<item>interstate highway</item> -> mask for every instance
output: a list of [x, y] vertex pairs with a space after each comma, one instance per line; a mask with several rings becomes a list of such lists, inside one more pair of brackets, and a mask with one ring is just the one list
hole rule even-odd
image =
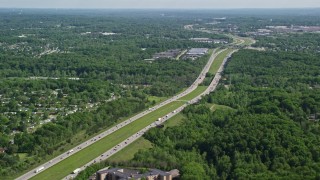
[[[80, 166], [81, 171], [85, 169], [89, 166], [95, 163], [97, 163], [107, 159], [111, 156], [115, 154], [139, 138], [151, 128], [153, 128], [163, 123], [182, 111], [187, 105], [187, 104], [185, 104], [180, 107], [174, 110], [168, 114], [164, 116], [159, 118], [160, 119], [156, 121], [149, 125], [130, 137], [115, 146], [111, 149], [107, 151], [100, 156], [89, 162], [85, 165], [81, 167]], [[232, 55], [232, 54], [237, 51], [235, 50], [231, 52], [224, 59], [215, 76], [211, 83], [204, 92], [199, 95], [191, 100], [190, 100], [188, 104], [192, 104], [197, 103], [202, 97], [203, 96], [208, 94], [214, 91], [216, 88], [220, 79], [221, 79], [221, 74], [223, 70], [224, 66], [227, 61], [228, 57]], [[70, 174], [63, 179], [71, 179], [75, 177], [78, 173], [74, 174]]]
[[[126, 120], [101, 133], [90, 139], [75, 147], [71, 150], [69, 150], [58, 156], [43, 164], [16, 179], [29, 179], [37, 175], [43, 171], [45, 171], [56, 164], [63, 162], [67, 158], [87, 147], [104, 138], [118, 130], [126, 126], [140, 118], [172, 102], [177, 100], [182, 97], [188, 94], [197, 88], [200, 83], [204, 80], [206, 74], [209, 70], [213, 61], [217, 55], [224, 50], [221, 50], [217, 52], [214, 51], [208, 62], [205, 66], [201, 72], [198, 77], [190, 87], [183, 92], [153, 107], [138, 114], [133, 117]], [[101, 160], [105, 159], [124, 147], [135, 140], [151, 127], [154, 127], [155, 124], [151, 124], [140, 131], [136, 134], [133, 134], [130, 138], [126, 138], [123, 142], [119, 144], [115, 147], [109, 150], [103, 154], [98, 158], [96, 158], [81, 167], [83, 168], [88, 165]], [[45, 168], [41, 172], [35, 173], [35, 171], [43, 166]], [[215, 79], [216, 83], [217, 81], [216, 77]], [[176, 110], [177, 113], [180, 110]], [[72, 175], [67, 177], [74, 176]], [[114, 153], [111, 152], [114, 151]]]

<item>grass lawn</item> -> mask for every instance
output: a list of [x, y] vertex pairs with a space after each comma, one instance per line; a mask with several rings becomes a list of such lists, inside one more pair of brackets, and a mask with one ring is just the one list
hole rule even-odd
[[183, 97], [182, 97], [179, 99], [177, 100], [184, 101], [189, 101], [191, 100], [203, 92], [207, 89], [207, 86], [198, 86], [196, 89], [187, 95]]
[[26, 153], [18, 153], [17, 155], [19, 156], [20, 160], [23, 160], [27, 158], [28, 154]]
[[242, 41], [239, 39], [234, 38], [232, 44], [238, 44]]
[[236, 110], [232, 108], [231, 107], [222, 105], [214, 104], [207, 103], [207, 105], [206, 103], [207, 107], [209, 107], [211, 111], [222, 110]]
[[229, 49], [225, 50], [219, 54], [218, 55], [213, 62], [209, 70], [209, 73], [214, 74], [217, 72], [221, 64], [225, 58], [229, 53], [233, 51], [233, 49]]
[[142, 137], [140, 138], [134, 142], [130, 144], [126, 147], [114, 155], [109, 158], [108, 161], [115, 162], [119, 162], [128, 161], [132, 159], [133, 159], [135, 153], [142, 149], [147, 149], [152, 148], [152, 143], [144, 138]]
[[189, 50], [183, 50], [176, 58], [176, 60], [179, 60], [181, 56], [182, 56]]
[[157, 103], [164, 101], [169, 98], [165, 97], [161, 97], [153, 96], [148, 96], [148, 99], [150, 102], [155, 101]]
[[178, 113], [178, 114], [168, 120], [164, 123], [165, 127], [165, 128], [170, 127], [172, 127], [180, 125], [183, 121], [183, 120], [185, 117], [182, 113]]
[[[214, 49], [210, 49], [209, 48], [208, 53], [210, 55], [209, 58], [211, 56], [214, 51]], [[218, 48], [215, 50], [218, 51], [220, 49]]]
[[243, 38], [244, 42], [245, 41], [242, 45], [248, 46], [249, 45], [253, 44], [254, 40], [250, 38]]

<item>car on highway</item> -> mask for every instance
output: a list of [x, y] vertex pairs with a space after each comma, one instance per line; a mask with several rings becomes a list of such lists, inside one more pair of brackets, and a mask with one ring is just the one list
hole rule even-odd
[[[158, 124], [154, 124], [148, 126], [142, 130], [133, 135], [125, 141], [122, 143], [112, 148], [104, 154], [105, 156], [106, 157], [102, 159], [105, 159], [110, 156], [114, 154], [121, 149], [132, 142], [145, 133], [148, 129], [156, 126]], [[163, 102], [158, 105], [153, 107], [153, 109], [148, 109], [151, 111], [155, 110], [162, 106], [162, 105], [167, 104], [178, 99], [179, 98], [191, 92], [196, 89], [197, 85], [206, 77], [200, 76], [199, 76], [197, 80], [193, 83], [192, 88], [190, 88], [176, 96]], [[147, 109], [146, 111], [139, 114], [122, 123], [121, 123], [106, 131], [105, 130], [106, 135], [111, 133], [127, 125], [129, 121], [132, 122], [144, 116], [144, 114], [148, 114], [149, 112]], [[83, 148], [95, 143], [94, 141], [101, 139], [99, 138], [104, 138], [104, 133], [100, 134], [100, 135], [93, 138], [87, 141], [83, 147]], [[173, 116], [174, 114], [169, 113], [163, 117], [157, 119], [155, 118], [156, 121], [161, 121], [156, 123], [160, 124], [162, 123], [162, 120], [166, 120]], [[64, 153], [62, 157], [61, 155], [61, 160], [55, 160], [51, 165], [55, 164], [59, 162], [64, 158], [67, 158], [69, 153], [73, 152], [73, 150], [70, 152]], [[187, 106], [186, 104], [175, 110], [170, 112], [175, 113], [181, 111], [183, 108]], [[103, 154], [99, 156], [98, 156], [96, 160], [94, 162], [92, 161], [87, 164], [92, 164], [99, 160], [103, 155]], [[185, 102], [188, 104], [191, 103], [198, 99], [194, 98], [193, 100]], [[218, 77], [217, 80], [221, 78], [222, 77]], [[31, 172], [33, 175], [32, 171]]]
[[81, 168], [78, 168], [76, 169], [71, 173], [75, 174], [79, 173], [81, 170]]
[[68, 151], [67, 154], [69, 154], [73, 152], [75, 150], [72, 149]]
[[42, 167], [40, 167], [33, 172], [36, 173], [37, 173], [45, 169], [43, 165]]

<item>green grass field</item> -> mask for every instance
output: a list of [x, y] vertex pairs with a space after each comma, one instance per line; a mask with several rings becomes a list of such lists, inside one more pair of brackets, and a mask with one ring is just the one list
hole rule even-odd
[[207, 86], [198, 86], [196, 89], [187, 95], [183, 97], [182, 97], [179, 99], [177, 100], [184, 101], [189, 101], [191, 100], [203, 92], [207, 89]]
[[26, 153], [20, 153], [16, 154], [18, 155], [21, 160], [27, 159], [26, 158], [28, 154]]
[[170, 127], [172, 127], [180, 125], [183, 121], [183, 119], [186, 117], [181, 113], [179, 113], [177, 114], [168, 120], [164, 123], [165, 127], [165, 128]]
[[[122, 162], [131, 160], [134, 158], [134, 154], [138, 152], [139, 150], [152, 148], [152, 143], [149, 141], [142, 137], [140, 138], [123, 149], [114, 155], [109, 158], [108, 161], [113, 162]], [[172, 127], [180, 125], [185, 117], [184, 116], [182, 113], [178, 113], [178, 114], [171, 118], [167, 121], [164, 123], [165, 127], [165, 128], [170, 127]]]
[[[123, 149], [114, 155], [109, 158], [108, 161], [113, 162], [121, 162], [128, 161], [132, 159], [133, 159], [135, 152], [136, 154], [139, 150], [152, 148], [152, 143], [144, 138], [142, 137], [140, 138]], [[171, 118], [163, 124], [166, 126], [164, 128], [177, 126], [182, 123], [184, 116], [182, 113], [178, 113], [178, 114]]]
[[234, 37], [234, 40], [232, 44], [237, 44], [241, 43], [241, 40], [239, 39], [235, 39]]
[[232, 108], [231, 107], [222, 105], [214, 104], [207, 103], [206, 106], [210, 108], [211, 111], [222, 110], [236, 110]]
[[232, 44], [237, 45], [244, 46], [248, 46], [254, 43], [254, 39], [246, 37], [242, 37], [236, 36], [229, 34], [228, 36], [232, 38], [233, 38], [233, 40]]
[[166, 97], [162, 97], [152, 96], [148, 96], [148, 99], [150, 102], [155, 101], [157, 103], [165, 101], [165, 100], [169, 98]]
[[245, 42], [241, 45], [248, 46], [254, 43], [254, 40], [250, 38], [243, 38], [243, 39]]
[[209, 73], [214, 74], [217, 72], [220, 66], [224, 59], [229, 53], [233, 51], [233, 49], [228, 49], [226, 50], [225, 50], [218, 55], [211, 66], [209, 70]]
[[147, 149], [152, 148], [152, 143], [144, 138], [142, 137], [140, 138], [134, 142], [130, 144], [126, 147], [114, 155], [109, 158], [108, 160], [111, 162], [121, 162], [128, 161], [132, 159], [133, 159], [135, 153], [142, 149]]

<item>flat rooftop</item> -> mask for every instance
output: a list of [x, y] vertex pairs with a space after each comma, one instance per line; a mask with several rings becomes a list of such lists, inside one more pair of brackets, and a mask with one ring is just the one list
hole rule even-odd
[[208, 52], [208, 48], [194, 48], [190, 49], [187, 53], [189, 55], [202, 55], [207, 53]]

